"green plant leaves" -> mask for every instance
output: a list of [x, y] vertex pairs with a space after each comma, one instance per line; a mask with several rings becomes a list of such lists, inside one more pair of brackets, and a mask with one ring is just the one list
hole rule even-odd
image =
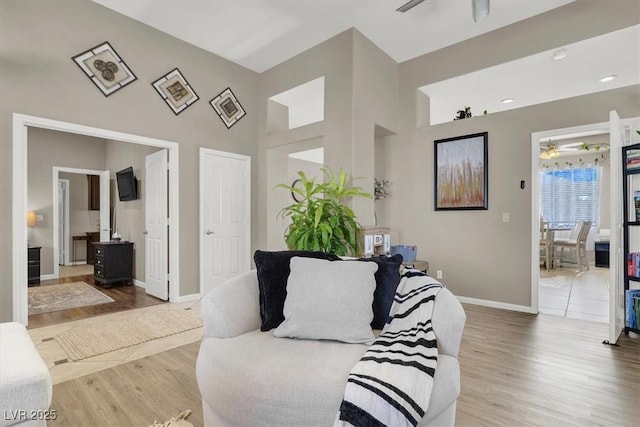
[[329, 252], [341, 255], [355, 255], [357, 242], [356, 236], [359, 225], [352, 209], [344, 204], [353, 197], [373, 198], [370, 194], [362, 191], [360, 187], [350, 185], [348, 174], [342, 168], [336, 176], [329, 168], [321, 168], [325, 178], [323, 183], [316, 183], [314, 178], [309, 179], [302, 171], [297, 172], [303, 185], [295, 188], [285, 184], [279, 184], [276, 188], [282, 188], [296, 194], [301, 201], [285, 207], [280, 211], [279, 216], [290, 219], [291, 224], [285, 233], [285, 242], [290, 249], [301, 250], [309, 250]]

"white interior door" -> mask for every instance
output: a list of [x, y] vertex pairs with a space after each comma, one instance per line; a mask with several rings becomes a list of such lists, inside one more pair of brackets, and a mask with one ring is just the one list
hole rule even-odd
[[609, 339], [610, 344], [616, 342], [624, 326], [623, 276], [620, 268], [623, 249], [622, 226], [622, 201], [621, 197], [622, 187], [621, 152], [623, 133], [621, 129], [620, 119], [616, 111], [610, 111], [610, 192], [611, 196], [610, 207], [611, 228], [610, 243], [610, 263], [609, 272], [610, 276]]
[[110, 170], [100, 172], [100, 241], [104, 242], [110, 240], [110, 190]]
[[167, 150], [163, 149], [147, 156], [145, 163], [145, 250], [145, 288], [147, 293], [163, 300], [168, 300], [168, 183]]
[[204, 294], [224, 280], [250, 269], [250, 157], [201, 148], [200, 154], [200, 290]]
[[69, 264], [69, 196], [68, 192], [69, 188], [69, 179], [58, 179], [58, 241], [59, 245], [58, 260], [58, 265], [65, 265]]

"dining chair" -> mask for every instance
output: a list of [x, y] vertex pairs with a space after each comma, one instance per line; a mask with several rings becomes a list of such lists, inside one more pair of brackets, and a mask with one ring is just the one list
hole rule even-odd
[[582, 271], [584, 265], [588, 271], [589, 268], [586, 251], [586, 246], [587, 238], [591, 228], [592, 222], [590, 221], [578, 221], [574, 227], [569, 238], [558, 238], [553, 240], [554, 251], [558, 248], [560, 248], [560, 253], [559, 262], [561, 262], [564, 254], [564, 249], [567, 248], [571, 251], [575, 251], [577, 263], [580, 271]]
[[547, 271], [554, 266], [552, 264], [553, 260], [553, 232], [549, 228], [547, 223], [541, 220], [540, 225], [540, 231], [539, 248], [541, 252], [541, 261], [544, 263], [546, 272]]

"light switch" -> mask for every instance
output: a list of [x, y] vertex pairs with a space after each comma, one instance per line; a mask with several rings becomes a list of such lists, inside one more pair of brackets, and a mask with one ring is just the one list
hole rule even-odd
[[510, 221], [510, 213], [503, 213], [502, 216], [502, 222], [505, 223], [509, 223]]

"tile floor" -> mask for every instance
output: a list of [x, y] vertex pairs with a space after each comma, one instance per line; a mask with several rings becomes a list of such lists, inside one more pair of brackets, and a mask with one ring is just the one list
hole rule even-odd
[[539, 296], [539, 312], [571, 318], [607, 323], [609, 322], [609, 269], [593, 267], [578, 274], [575, 267], [553, 268], [547, 272], [542, 267], [540, 271]]
[[180, 310], [188, 308], [200, 313], [200, 300], [176, 304], [162, 304], [63, 323], [28, 330], [35, 345], [43, 359], [49, 368], [53, 384], [62, 382], [112, 367], [200, 340], [204, 337], [202, 327], [104, 354], [74, 362], [68, 360], [66, 353], [55, 340], [54, 336], [74, 327], [91, 325], [97, 323], [121, 321], [134, 318], [142, 313], [154, 310]]

